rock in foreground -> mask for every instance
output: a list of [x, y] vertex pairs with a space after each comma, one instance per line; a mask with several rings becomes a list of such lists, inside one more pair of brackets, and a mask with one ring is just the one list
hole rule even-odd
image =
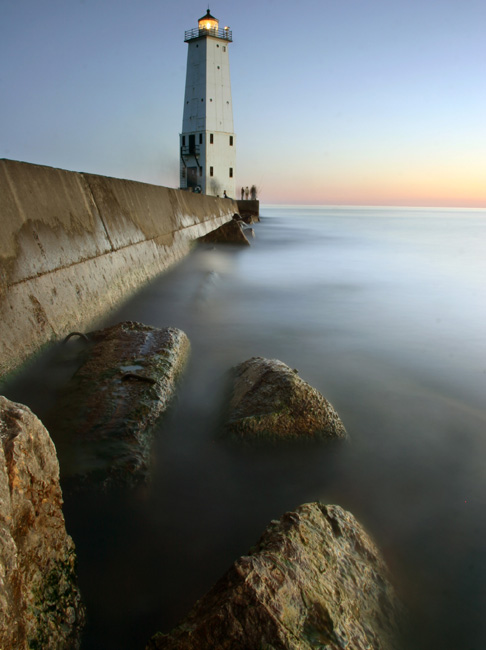
[[168, 634], [155, 634], [146, 650], [195, 650], [214, 648], [222, 650], [314, 650], [318, 648], [329, 650], [393, 650], [399, 647], [400, 605], [388, 579], [386, 566], [373, 542], [352, 515], [339, 507], [313, 503], [303, 505], [272, 523], [248, 556], [241, 557], [222, 578], [194, 607], [182, 623]]
[[79, 636], [84, 620], [84, 613], [77, 584], [75, 550], [71, 537], [67, 535], [61, 507], [62, 497], [59, 482], [59, 468], [54, 445], [45, 428], [34, 414], [25, 406], [11, 402], [0, 395], [0, 648], [12, 650], [74, 648], [78, 647]]
[[67, 449], [75, 449], [77, 466], [69, 469], [71, 473], [102, 481], [106, 486], [113, 482], [130, 483], [144, 478], [149, 464], [151, 443], [151, 430], [156, 421], [168, 407], [175, 394], [176, 384], [188, 358], [189, 342], [184, 332], [174, 328], [159, 329], [133, 322], [124, 322], [89, 334], [85, 361], [73, 376], [55, 413], [56, 424], [52, 426]]
[[278, 360], [271, 360], [260, 357], [254, 357], [236, 366], [234, 370], [233, 390], [229, 408], [229, 414], [225, 429], [229, 436], [249, 441], [256, 440], [321, 439], [342, 439], [347, 437], [346, 430], [334, 408], [321, 394], [298, 376], [297, 372]]

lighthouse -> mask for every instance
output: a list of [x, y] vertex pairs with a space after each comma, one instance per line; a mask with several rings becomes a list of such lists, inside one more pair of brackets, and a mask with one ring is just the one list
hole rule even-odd
[[185, 32], [185, 40], [188, 44], [188, 52], [182, 130], [180, 136], [180, 188], [199, 191], [209, 195], [235, 197], [235, 178], [236, 146], [233, 121], [228, 45], [232, 42], [232, 33], [228, 27], [220, 28], [219, 21], [208, 11], [198, 22], [198, 27]]

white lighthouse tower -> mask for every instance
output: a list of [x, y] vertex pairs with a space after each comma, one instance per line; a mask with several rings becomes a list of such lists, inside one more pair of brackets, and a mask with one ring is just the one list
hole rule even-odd
[[232, 41], [232, 33], [228, 27], [220, 28], [218, 20], [211, 15], [209, 8], [206, 15], [199, 19], [197, 28], [185, 32], [185, 40], [188, 44], [188, 54], [182, 132], [180, 136], [180, 188], [193, 190], [199, 187], [203, 193], [222, 197], [225, 191], [228, 197], [235, 198], [235, 178], [236, 146], [233, 122], [228, 46]]

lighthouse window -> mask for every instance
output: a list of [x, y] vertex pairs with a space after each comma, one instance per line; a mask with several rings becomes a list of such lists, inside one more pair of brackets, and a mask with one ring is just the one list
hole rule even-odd
[[212, 134], [210, 134], [210, 144], [213, 144], [214, 142], [214, 135]]
[[214, 175], [213, 168], [214, 167], [210, 166], [210, 176], [212, 177]]
[[202, 167], [199, 167], [199, 176], [202, 176]]
[[233, 136], [229, 136], [229, 142], [230, 146], [233, 146]]
[[203, 135], [201, 134], [199, 134], [199, 144], [202, 144], [203, 142]]
[[186, 142], [185, 136], [182, 136], [182, 146], [185, 146]]
[[233, 176], [233, 168], [229, 168], [229, 177], [232, 178]]

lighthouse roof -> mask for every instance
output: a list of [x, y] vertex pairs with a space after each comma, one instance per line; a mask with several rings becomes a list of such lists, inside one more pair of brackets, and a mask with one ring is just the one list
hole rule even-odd
[[217, 21], [218, 19], [211, 15], [210, 10], [208, 7], [207, 11], [206, 15], [205, 15], [199, 19], [200, 21], [209, 19], [210, 20], [215, 20]]

